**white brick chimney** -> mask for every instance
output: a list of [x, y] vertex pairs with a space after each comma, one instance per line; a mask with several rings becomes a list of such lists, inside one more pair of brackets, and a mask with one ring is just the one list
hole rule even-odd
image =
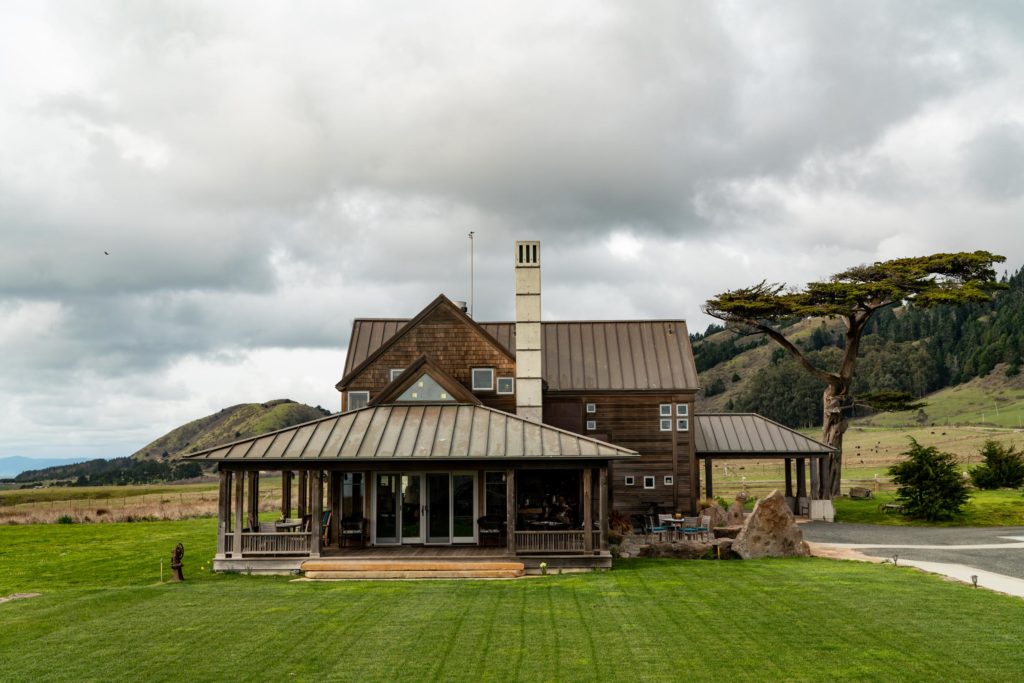
[[518, 416], [538, 422], [542, 421], [543, 408], [542, 404], [541, 299], [540, 241], [516, 241], [515, 246], [516, 337], [516, 412]]

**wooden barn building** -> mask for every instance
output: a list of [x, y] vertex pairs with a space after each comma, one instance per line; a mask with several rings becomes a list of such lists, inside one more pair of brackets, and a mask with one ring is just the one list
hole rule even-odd
[[[630, 516], [654, 511], [694, 513], [701, 493], [699, 459], [705, 460], [705, 494], [710, 495], [712, 458], [784, 458], [787, 464], [787, 493], [797, 505], [807, 498], [804, 463], [829, 453], [827, 447], [759, 416], [696, 416], [694, 408], [699, 382], [685, 320], [593, 321], [541, 321], [540, 243], [529, 241], [514, 244], [515, 321], [482, 322], [472, 319], [461, 305], [439, 295], [412, 319], [364, 318], [354, 322], [339, 389], [341, 412], [317, 421], [192, 454], [188, 458], [221, 464], [220, 530], [215, 568], [273, 571], [338, 566], [309, 564], [319, 557], [354, 558], [365, 564], [372, 556], [523, 559], [528, 567], [547, 562], [569, 567], [610, 567], [606, 529], [611, 510]], [[260, 524], [258, 506], [259, 471], [283, 472], [282, 522]], [[794, 493], [790, 462], [796, 462]]]

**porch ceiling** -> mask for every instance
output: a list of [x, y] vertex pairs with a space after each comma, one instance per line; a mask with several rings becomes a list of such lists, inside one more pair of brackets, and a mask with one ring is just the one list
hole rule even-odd
[[835, 451], [833, 448], [760, 415], [749, 413], [737, 414], [719, 413], [715, 414], [700, 414], [695, 416], [695, 449], [697, 458], [707, 457], [745, 459], [781, 457], [785, 458], [802, 457], [810, 458], [826, 456]]
[[484, 406], [463, 404], [379, 405], [334, 415], [315, 421], [183, 456], [190, 460], [251, 462], [356, 461], [428, 460], [533, 459], [603, 459], [639, 457], [635, 451], [528, 420]]

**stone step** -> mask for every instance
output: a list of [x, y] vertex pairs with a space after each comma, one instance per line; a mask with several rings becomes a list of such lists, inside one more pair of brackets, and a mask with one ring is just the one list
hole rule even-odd
[[489, 571], [523, 571], [525, 567], [523, 562], [507, 561], [408, 560], [338, 559], [317, 559], [304, 561], [299, 568], [306, 573], [313, 572], [373, 572], [378, 571], [393, 572], [397, 571], [414, 572]]
[[335, 579], [452, 579], [463, 578], [486, 579], [506, 579], [517, 578], [525, 575], [525, 569], [521, 569], [455, 570], [359, 570], [355, 569], [337, 570], [305, 570], [305, 578], [314, 580]]

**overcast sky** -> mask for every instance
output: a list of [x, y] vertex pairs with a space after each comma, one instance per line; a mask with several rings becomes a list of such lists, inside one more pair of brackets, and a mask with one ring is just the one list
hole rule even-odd
[[440, 292], [468, 299], [468, 230], [476, 231], [476, 318], [512, 317], [512, 242], [519, 237], [543, 242], [543, 309], [546, 319], [685, 317], [695, 332], [708, 324], [698, 308], [709, 295], [766, 279], [798, 284], [862, 262], [941, 251], [986, 249], [1005, 254], [1012, 270], [1024, 261], [1024, 5], [1018, 2], [526, 2], [498, 3], [48, 2], [29, 0], [0, 7], [0, 455], [116, 457], [128, 454], [176, 425], [236, 403], [287, 397], [337, 410], [337, 391], [353, 316], [412, 316]]

